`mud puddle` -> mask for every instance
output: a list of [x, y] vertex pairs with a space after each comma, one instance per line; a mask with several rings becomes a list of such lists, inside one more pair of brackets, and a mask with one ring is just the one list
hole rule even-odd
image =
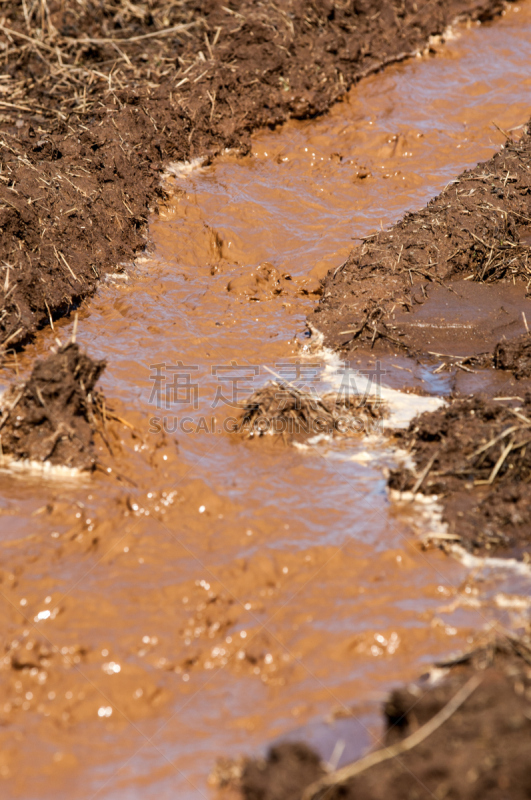
[[[78, 339], [95, 356], [110, 359], [102, 384], [116, 414], [130, 424], [109, 426], [114, 459], [102, 443], [99, 456], [112, 472], [74, 483], [1, 474], [3, 632], [5, 653], [0, 691], [0, 773], [6, 797], [208, 797], [207, 777], [217, 755], [255, 751], [265, 742], [300, 728], [328, 760], [338, 739], [350, 738], [342, 759], [351, 760], [379, 734], [379, 702], [390, 685], [412, 679], [434, 660], [467, 645], [474, 631], [496, 620], [517, 627], [528, 608], [528, 577], [460, 564], [436, 552], [422, 553], [417, 545], [418, 514], [389, 506], [382, 469], [392, 458], [383, 444], [323, 445], [309, 451], [237, 441], [227, 433], [238, 402], [271, 376], [266, 366], [289, 380], [321, 389], [325, 358], [304, 353], [303, 321], [315, 302], [319, 277], [346, 257], [355, 239], [421, 205], [464, 167], [488, 156], [504, 140], [491, 121], [508, 130], [530, 116], [524, 64], [530, 61], [531, 8], [525, 4], [492, 26], [462, 30], [437, 53], [363, 81], [327, 118], [255, 136], [252, 156], [239, 160], [228, 154], [212, 166], [167, 176], [174, 197], [150, 225], [154, 251], [113, 279], [80, 311]], [[18, 360], [22, 374], [35, 354], [47, 352], [55, 336], [68, 340], [73, 323], [60, 323]], [[404, 386], [405, 363], [392, 359], [386, 381]], [[433, 394], [445, 392], [444, 376], [431, 384]]]
[[529, 309], [524, 287], [509, 285], [500, 287], [487, 284], [475, 284], [465, 281], [456, 281], [444, 286], [436, 285], [428, 292], [418, 311], [406, 318], [405, 314], [396, 314], [396, 320], [418, 329], [417, 337], [423, 352], [430, 352], [430, 348], [438, 356], [450, 353], [461, 359], [469, 355], [476, 356], [494, 349], [498, 341], [503, 337], [510, 339], [525, 332], [523, 315]]

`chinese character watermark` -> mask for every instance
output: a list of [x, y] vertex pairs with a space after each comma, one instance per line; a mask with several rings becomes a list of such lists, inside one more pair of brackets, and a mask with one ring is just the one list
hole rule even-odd
[[[346, 361], [336, 370], [332, 383], [336, 389], [328, 391], [322, 363], [303, 360], [276, 363], [274, 368], [232, 361], [228, 364], [211, 365], [204, 382], [210, 389], [201, 393], [200, 365], [186, 365], [180, 360], [173, 363], [161, 362], [150, 365], [150, 380], [152, 384], [148, 402], [159, 410], [170, 411], [174, 413], [151, 417], [149, 433], [215, 434], [240, 432], [248, 436], [269, 434], [295, 435], [345, 435], [380, 432], [382, 428], [381, 398], [382, 378], [386, 373], [378, 360], [371, 369], [355, 369]], [[250, 418], [244, 413], [270, 384], [274, 401], [268, 408], [273, 410], [254, 417], [252, 430], [246, 429]], [[229, 416], [223, 417], [223, 409], [229, 410]], [[191, 412], [200, 410], [204, 412], [194, 416]]]

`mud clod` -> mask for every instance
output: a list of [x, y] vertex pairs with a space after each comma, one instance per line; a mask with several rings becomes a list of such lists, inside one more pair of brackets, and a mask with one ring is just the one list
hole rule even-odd
[[401, 467], [390, 472], [389, 485], [393, 490], [421, 492], [426, 495], [438, 495], [443, 506], [443, 519], [448, 525], [449, 531], [467, 550], [491, 554], [503, 549], [519, 553], [528, 549], [531, 536], [531, 396], [527, 395], [520, 407], [509, 407], [506, 402], [488, 400], [478, 397], [455, 401], [437, 411], [423, 414], [413, 421], [406, 432], [397, 434], [398, 443], [409, 450], [415, 464], [415, 468]]
[[302, 789], [325, 774], [318, 755], [305, 744], [301, 742], [281, 744], [270, 749], [266, 760], [249, 761], [244, 765], [241, 781], [241, 791], [245, 800], [290, 800], [300, 797]]
[[496, 368], [504, 370], [510, 370], [517, 379], [527, 378], [531, 377], [531, 334], [525, 334], [514, 340], [501, 342], [497, 345], [494, 355], [494, 364]]
[[105, 366], [105, 361], [95, 361], [83, 352], [77, 344], [69, 343], [44, 360], [37, 361], [29, 378], [24, 384], [12, 387], [2, 398], [0, 424], [1, 445], [3, 454], [19, 460], [28, 460], [91, 470], [95, 463], [92, 442], [95, 404], [94, 387]]

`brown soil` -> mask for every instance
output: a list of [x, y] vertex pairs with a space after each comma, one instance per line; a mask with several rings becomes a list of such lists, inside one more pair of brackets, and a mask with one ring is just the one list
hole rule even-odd
[[[355, 4], [294, 0], [277, 7], [271, 2], [166, 2], [162, 0], [137, 5], [111, 0], [103, 3], [46, 1], [21, 10], [19, 1], [9, 0], [3, 4], [0, 37], [4, 68], [1, 85], [0, 149], [1, 165], [0, 203], [1, 259], [3, 264], [0, 339], [3, 347], [21, 344], [38, 329], [94, 291], [103, 274], [121, 269], [145, 243], [147, 213], [161, 195], [159, 172], [165, 162], [213, 154], [227, 147], [248, 150], [250, 131], [260, 126], [277, 124], [292, 116], [303, 118], [324, 112], [355, 80], [425, 46], [431, 34], [440, 34], [457, 15], [484, 20], [502, 11], [502, 0], [458, 0], [424, 3], [358, 0]], [[510, 173], [505, 194], [516, 192], [523, 181], [517, 163], [510, 163]], [[512, 239], [514, 225], [510, 221], [508, 235]]]
[[517, 379], [527, 378], [531, 377], [531, 336], [527, 333], [513, 340], [501, 342], [497, 345], [494, 355], [494, 364], [496, 368], [504, 370], [510, 370]]
[[[492, 354], [497, 341], [489, 341], [490, 327], [485, 325], [487, 313], [483, 314], [483, 336], [476, 343], [464, 329], [474, 305], [488, 293], [469, 286], [470, 308], [461, 309], [461, 324], [444, 325], [444, 317], [434, 325], [428, 320], [441, 301], [437, 293], [463, 294], [448, 282], [463, 281], [485, 284], [520, 284], [522, 310], [531, 305], [526, 299], [531, 267], [528, 262], [531, 237], [531, 181], [529, 169], [531, 158], [531, 135], [527, 130], [518, 142], [508, 140], [502, 150], [486, 162], [464, 172], [423, 210], [406, 216], [392, 228], [367, 237], [342, 266], [330, 272], [325, 281], [323, 295], [311, 321], [324, 335], [325, 344], [347, 354], [364, 345], [377, 350], [404, 350], [410, 354], [461, 362], [467, 355]], [[516, 330], [507, 331], [513, 336], [524, 331], [524, 319], [520, 318]], [[502, 316], [506, 297], [497, 295], [497, 309]], [[502, 319], [494, 321], [501, 329]]]
[[98, 397], [93, 396], [94, 385], [105, 368], [105, 361], [95, 361], [81, 351], [77, 344], [69, 343], [47, 358], [36, 362], [29, 379], [21, 385], [12, 387], [2, 398], [2, 415], [0, 419], [0, 441], [3, 455], [11, 456], [17, 459], [58, 464], [85, 469], [94, 468], [95, 458], [93, 447], [94, 411]]
[[278, 800], [300, 797], [302, 788], [322, 777], [324, 772], [319, 756], [302, 742], [281, 744], [270, 749], [266, 761], [249, 761], [245, 763], [241, 778], [242, 795], [248, 800]]
[[[427, 679], [416, 685], [394, 691], [385, 703], [384, 710], [387, 726], [385, 746], [395, 745], [417, 730], [446, 706], [472, 676], [479, 675], [482, 680], [468, 699], [434, 732], [410, 750], [364, 771], [346, 783], [331, 787], [315, 796], [329, 800], [414, 800], [441, 798], [496, 800], [527, 800], [531, 795], [531, 773], [528, 756], [531, 738], [531, 655], [529, 639], [498, 638], [445, 666], [450, 672], [443, 680], [434, 684]], [[244, 765], [240, 782], [240, 795], [247, 800], [301, 800], [305, 788], [315, 781], [318, 770], [315, 757], [304, 745], [287, 744], [273, 749], [265, 761], [249, 761]]]
[[420, 491], [425, 494], [440, 496], [444, 509], [443, 518], [448, 524], [451, 542], [458, 542], [471, 551], [496, 553], [500, 550], [521, 554], [528, 549], [531, 532], [531, 463], [529, 447], [531, 440], [531, 396], [527, 395], [522, 406], [475, 397], [455, 401], [434, 412], [424, 414], [413, 421], [406, 432], [397, 434], [398, 443], [410, 451], [415, 463], [415, 470], [404, 467], [391, 471], [388, 486], [399, 491]]

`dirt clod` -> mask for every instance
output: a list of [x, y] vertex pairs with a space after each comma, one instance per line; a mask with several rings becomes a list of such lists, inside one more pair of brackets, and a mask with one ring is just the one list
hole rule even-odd
[[87, 469], [93, 468], [95, 461], [92, 446], [92, 436], [94, 421], [94, 387], [105, 366], [105, 361], [95, 361], [83, 352], [77, 344], [69, 343], [45, 359], [36, 362], [30, 377], [24, 384], [12, 387], [1, 399], [0, 435], [3, 455], [8, 455], [20, 460], [27, 460]]
[[443, 519], [448, 524], [449, 532], [468, 550], [492, 554], [502, 550], [520, 553], [529, 547], [531, 527], [531, 398], [528, 394], [522, 406], [512, 407], [507, 402], [487, 400], [479, 396], [454, 401], [438, 410], [421, 415], [412, 422], [406, 432], [396, 434], [398, 443], [409, 450], [415, 463], [414, 469], [404, 466], [390, 472], [389, 488], [399, 491], [419, 491], [426, 495], [438, 495], [443, 506]]
[[324, 770], [317, 754], [310, 749], [307, 745], [302, 743], [287, 743], [271, 748], [265, 761], [249, 761], [245, 764], [241, 779], [241, 790], [245, 800], [285, 800], [300, 797], [301, 789], [324, 775]]
[[531, 334], [525, 334], [516, 339], [508, 341], [500, 342], [497, 346], [494, 353], [494, 364], [496, 368], [511, 371], [517, 379], [527, 378], [531, 377]]

